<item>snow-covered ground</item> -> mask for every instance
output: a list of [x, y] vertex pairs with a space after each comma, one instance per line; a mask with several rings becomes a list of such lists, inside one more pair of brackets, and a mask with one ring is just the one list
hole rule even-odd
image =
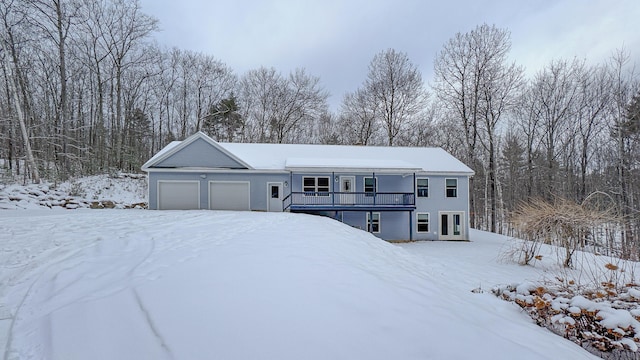
[[0, 183], [0, 210], [35, 209], [41, 209], [46, 208], [56, 210], [83, 208], [114, 208], [146, 207], [147, 188], [146, 175], [119, 173], [110, 175], [98, 175], [79, 178], [58, 184], [47, 182], [40, 184], [34, 184], [22, 185], [13, 183], [8, 185]]
[[92, 210], [58, 211], [42, 210], [0, 211], [0, 356], [6, 359], [437, 359], [586, 359], [594, 357], [576, 345], [536, 325], [517, 305], [500, 299], [486, 290], [498, 284], [540, 279], [540, 267], [522, 266], [499, 260], [508, 239], [474, 230], [470, 242], [423, 242], [394, 245], [325, 217], [280, 213], [198, 211]]

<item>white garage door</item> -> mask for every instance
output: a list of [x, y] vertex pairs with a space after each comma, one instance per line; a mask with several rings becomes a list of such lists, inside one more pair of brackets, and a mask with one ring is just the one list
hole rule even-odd
[[250, 187], [249, 182], [214, 181], [210, 181], [209, 184], [209, 203], [210, 209], [219, 210], [250, 210]]
[[158, 209], [167, 210], [178, 210], [199, 209], [199, 181], [158, 181]]

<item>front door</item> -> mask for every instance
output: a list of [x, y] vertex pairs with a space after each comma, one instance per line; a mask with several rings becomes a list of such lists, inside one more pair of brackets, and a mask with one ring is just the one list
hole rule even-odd
[[347, 194], [349, 193], [353, 193], [355, 188], [355, 176], [340, 176], [340, 204], [344, 204], [351, 205], [355, 204], [355, 194]]
[[440, 240], [464, 240], [464, 229], [463, 225], [464, 217], [464, 212], [439, 212], [440, 237], [439, 235]]
[[275, 212], [283, 212], [283, 196], [282, 192], [283, 186], [281, 182], [267, 182], [268, 211]]

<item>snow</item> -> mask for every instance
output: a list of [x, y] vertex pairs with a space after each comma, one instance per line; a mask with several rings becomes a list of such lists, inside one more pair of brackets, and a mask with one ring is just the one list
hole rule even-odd
[[399, 160], [364, 159], [336, 158], [337, 159], [314, 158], [302, 158], [288, 157], [285, 166], [287, 169], [306, 168], [329, 168], [342, 169], [346, 168], [355, 169], [373, 169], [396, 170], [409, 170], [413, 171], [417, 170], [421, 170], [414, 165], [405, 161]]
[[124, 174], [99, 175], [84, 177], [57, 184], [50, 183], [22, 185], [16, 184], [4, 185], [0, 184], [0, 210], [6, 209], [10, 210], [25, 209], [71, 209], [92, 207], [113, 207], [124, 208], [146, 205], [147, 189], [146, 176], [138, 174]]
[[[218, 143], [224, 148], [249, 164], [255, 169], [274, 169], [281, 170], [285, 169], [289, 158], [306, 159], [309, 164], [296, 164], [300, 167], [313, 166], [317, 163], [331, 165], [335, 163], [341, 164], [344, 158], [348, 158], [350, 163], [361, 161], [374, 161], [376, 169], [381, 162], [389, 161], [394, 162], [402, 159], [403, 167], [411, 168], [433, 173], [461, 173], [467, 175], [472, 175], [473, 171], [450, 154], [440, 148], [400, 147], [362, 146], [330, 145], [292, 144], [258, 144], [236, 143]], [[397, 162], [392, 167], [397, 168]]]
[[423, 242], [394, 245], [326, 217], [284, 213], [201, 211], [92, 210], [82, 209], [70, 211], [0, 211], [0, 353], [7, 359], [324, 359], [546, 359], [595, 359], [582, 348], [536, 325], [519, 307], [484, 291], [499, 283], [521, 283], [541, 276], [536, 268], [499, 261], [499, 252], [507, 245], [507, 238], [474, 230], [471, 242]]
[[179, 151], [197, 139], [201, 138], [213, 145], [222, 149], [246, 164], [252, 169], [261, 170], [286, 170], [292, 168], [349, 168], [370, 170], [375, 169], [408, 169], [436, 174], [436, 173], [470, 175], [475, 174], [469, 167], [441, 148], [413, 147], [356, 146], [340, 145], [286, 144], [227, 143], [222, 142], [218, 143], [201, 131], [180, 142], [172, 142], [163, 148], [141, 167], [146, 171], [154, 166], [156, 162], [168, 157]]

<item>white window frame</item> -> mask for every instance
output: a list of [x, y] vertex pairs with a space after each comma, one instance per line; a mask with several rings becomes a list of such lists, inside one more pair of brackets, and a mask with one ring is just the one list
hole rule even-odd
[[[420, 213], [416, 213], [416, 232], [419, 233], [429, 233], [430, 231], [430, 213], [424, 212], [418, 212]], [[419, 230], [420, 221], [419, 219], [421, 215], [426, 215], [427, 219], [427, 229], [428, 230], [424, 231]]]
[[[378, 178], [369, 176], [370, 177], [363, 177], [363, 192], [369, 194], [377, 193], [378, 191]], [[366, 180], [368, 179], [373, 179], [374, 183], [374, 188], [373, 192], [368, 191], [366, 190], [367, 186], [366, 185]]]
[[[302, 189], [304, 196], [328, 196], [331, 191], [331, 178], [328, 176], [303, 176], [302, 179]], [[313, 186], [314, 190], [312, 191], [305, 190], [305, 179], [314, 179], [314, 184]], [[327, 179], [327, 185], [326, 187], [327, 191], [319, 191], [320, 187], [318, 183], [318, 179], [321, 179], [319, 178]], [[307, 195], [309, 194], [306, 194], [311, 192], [315, 193], [312, 195]], [[327, 193], [322, 195], [318, 193]], [[321, 188], [325, 188], [324, 186]]]
[[[366, 212], [366, 226], [367, 232], [374, 233], [380, 233], [381, 229], [381, 213], [379, 212], [375, 212], [369, 213], [371, 212]], [[376, 231], [371, 231], [376, 218], [377, 216], [378, 222], [377, 220], [378, 230]], [[370, 213], [372, 217], [374, 221], [370, 221]]]
[[[445, 197], [448, 198], [457, 198], [458, 196], [458, 179], [456, 178], [445, 178]], [[452, 189], [455, 191], [455, 196], [448, 196], [449, 194], [449, 187], [447, 184], [448, 180], [454, 180], [456, 183], [455, 188]]]
[[[429, 178], [425, 177], [418, 177], [420, 178], [416, 178], [416, 197], [421, 198], [429, 198]], [[427, 182], [427, 186], [426, 188], [427, 192], [426, 196], [420, 196], [420, 190], [418, 186], [418, 182], [421, 180], [426, 180]]]

